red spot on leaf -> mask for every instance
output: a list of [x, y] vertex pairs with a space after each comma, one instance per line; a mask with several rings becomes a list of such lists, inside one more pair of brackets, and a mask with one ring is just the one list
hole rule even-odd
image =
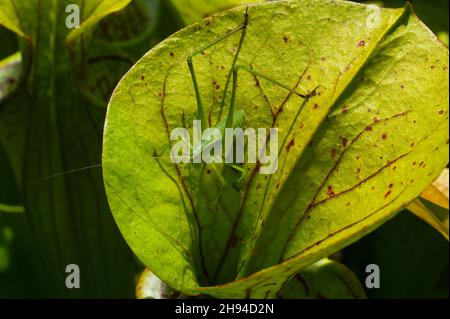
[[289, 143], [287, 146], [287, 151], [289, 152], [291, 148], [295, 145], [295, 142], [294, 137]]
[[335, 157], [337, 153], [336, 149], [333, 148], [331, 151], [332, 158], [333, 157]]
[[345, 147], [347, 147], [348, 141], [348, 139], [344, 137], [343, 139], [342, 137], [342, 145]]
[[327, 193], [329, 197], [334, 197], [336, 195], [334, 191], [333, 190], [332, 186], [328, 186]]
[[240, 240], [240, 237], [239, 237], [235, 235], [233, 235], [230, 241], [230, 245], [232, 249], [233, 248], [236, 247], [236, 246]]

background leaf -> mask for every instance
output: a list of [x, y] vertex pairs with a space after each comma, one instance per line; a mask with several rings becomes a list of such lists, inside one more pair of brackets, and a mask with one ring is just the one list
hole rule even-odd
[[377, 264], [380, 269], [380, 289], [367, 290], [368, 298], [393, 298], [397, 299], [412, 298], [448, 298], [448, 271], [449, 267], [448, 242], [436, 231], [411, 214], [405, 211], [400, 214], [371, 234], [344, 250], [342, 261], [354, 271], [363, 283], [368, 275], [365, 271], [367, 264]]
[[21, 194], [19, 189], [12, 169], [6, 154], [1, 144], [0, 145], [0, 167], [2, 168], [0, 171], [0, 215], [2, 212], [11, 213], [23, 213], [24, 209], [23, 204], [21, 198]]
[[289, 282], [283, 290], [281, 294], [281, 298], [292, 299], [306, 298], [315, 299], [362, 299], [366, 298], [364, 289], [356, 276], [345, 266], [337, 262], [326, 258], [313, 264], [294, 276]]
[[5, 100], [9, 96], [14, 93], [17, 88], [19, 83], [22, 63], [21, 54], [18, 52], [0, 61], [0, 101]]
[[[0, 138], [22, 193], [26, 209], [26, 220], [5, 221], [5, 225], [14, 225], [14, 245], [11, 272], [5, 273], [4, 289], [10, 288], [10, 296], [21, 295], [27, 290], [31, 296], [46, 297], [129, 297], [133, 295], [134, 259], [111, 218], [102, 186], [101, 172], [98, 168], [82, 171], [78, 169], [100, 164], [101, 138], [105, 109], [96, 108], [80, 94], [80, 90], [73, 81], [75, 72], [72, 67], [66, 38], [70, 30], [64, 27], [65, 6], [54, 0], [39, 1], [15, 1], [13, 12], [11, 1], [1, 2], [0, 16], [7, 16], [20, 22], [21, 31], [8, 27], [23, 37], [20, 44], [22, 55], [31, 59], [30, 72], [22, 72], [26, 77], [26, 81], [12, 97], [1, 105], [0, 124]], [[69, 290], [64, 286], [66, 265], [74, 263], [79, 265], [83, 276], [81, 289]], [[71, 1], [82, 6], [83, 20], [93, 12], [100, 13], [94, 9], [100, 1]], [[19, 275], [25, 272], [34, 278], [31, 285]], [[10, 21], [0, 20], [0, 24], [10, 26]], [[77, 170], [78, 174], [63, 174], [72, 170]], [[23, 287], [15, 291], [14, 286]]]
[[420, 198], [418, 198], [411, 203], [408, 207], [409, 210], [439, 231], [448, 241], [449, 237], [449, 170], [445, 169], [441, 174], [438, 179], [423, 192]]
[[180, 19], [182, 20], [184, 24], [188, 25], [201, 20], [214, 14], [218, 12], [224, 11], [230, 9], [239, 5], [260, 2], [265, 2], [271, 0], [169, 0], [174, 9], [178, 14]]
[[417, 216], [429, 224], [442, 234], [448, 241], [449, 237], [449, 210], [433, 203], [422, 198], [418, 198], [408, 205], [408, 209]]

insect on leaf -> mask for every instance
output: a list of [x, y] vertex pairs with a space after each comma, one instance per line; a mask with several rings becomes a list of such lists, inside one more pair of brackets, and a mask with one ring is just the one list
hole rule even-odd
[[[448, 51], [413, 13], [409, 5], [401, 9], [380, 9], [378, 18], [374, 20], [369, 7], [355, 3], [323, 0], [265, 2], [233, 9], [186, 28], [164, 41], [145, 55], [121, 81], [116, 88], [109, 105], [103, 149], [103, 170], [108, 199], [116, 221], [131, 248], [152, 272], [174, 289], [188, 295], [207, 294], [215, 297], [238, 298], [276, 298], [287, 281], [304, 268], [356, 241], [382, 224], [422, 193], [448, 163]], [[236, 169], [219, 163], [214, 170], [207, 164], [173, 164], [163, 146], [171, 143], [170, 134], [174, 128], [187, 128], [192, 136], [192, 122], [186, 121], [198, 113], [199, 96], [208, 126], [212, 127], [225, 118], [231, 106], [244, 111], [244, 128], [278, 128], [278, 168], [273, 175], [259, 174], [260, 164], [244, 163], [239, 167], [247, 172], [242, 182]], [[194, 82], [186, 60], [194, 52], [199, 52], [191, 61], [196, 74]], [[237, 66], [241, 66], [235, 79], [229, 80]]]

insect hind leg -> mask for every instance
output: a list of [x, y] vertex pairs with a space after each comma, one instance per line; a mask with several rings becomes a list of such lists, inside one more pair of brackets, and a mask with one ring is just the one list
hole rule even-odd
[[245, 71], [255, 76], [266, 80], [282, 88], [283, 88], [291, 93], [300, 97], [304, 99], [308, 99], [316, 95], [317, 89], [320, 87], [317, 87], [313, 90], [309, 92], [305, 93], [300, 93], [286, 85], [274, 79], [267, 75], [257, 71], [250, 67], [249, 67], [242, 65], [236, 65], [234, 69], [235, 69], [235, 73], [236, 72], [240, 69]]

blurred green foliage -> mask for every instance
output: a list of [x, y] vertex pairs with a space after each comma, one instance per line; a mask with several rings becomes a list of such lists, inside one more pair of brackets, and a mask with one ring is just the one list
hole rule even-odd
[[449, 292], [448, 282], [449, 278], [449, 266], [448, 243], [438, 232], [409, 212], [404, 211], [372, 233], [361, 240], [345, 249], [342, 261], [355, 272], [363, 283], [367, 275], [365, 271], [366, 265], [377, 264], [380, 268], [380, 289], [367, 289], [369, 298], [448, 298]]

